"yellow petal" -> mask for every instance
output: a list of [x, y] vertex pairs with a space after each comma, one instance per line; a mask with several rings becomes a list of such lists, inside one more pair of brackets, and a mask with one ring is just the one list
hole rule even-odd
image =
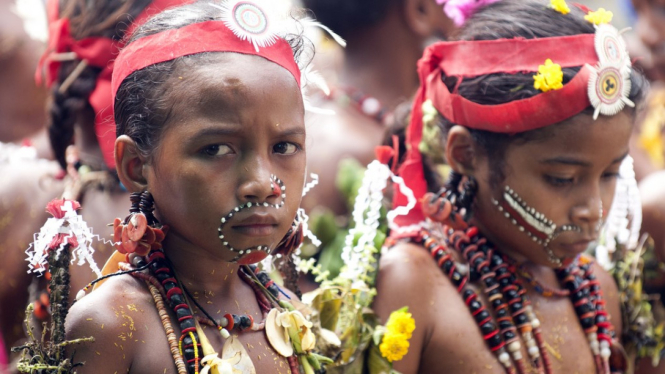
[[314, 335], [308, 327], [301, 338], [301, 346], [303, 351], [309, 351], [314, 349], [316, 344], [316, 339]]

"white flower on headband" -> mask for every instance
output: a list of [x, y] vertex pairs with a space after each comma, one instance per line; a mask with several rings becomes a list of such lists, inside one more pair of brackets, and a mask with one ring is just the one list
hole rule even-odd
[[225, 24], [239, 39], [249, 41], [258, 53], [259, 48], [263, 48], [273, 45], [283, 33], [288, 13], [280, 5], [278, 1], [272, 0], [226, 0], [219, 5], [211, 2], [211, 5], [218, 8], [222, 11], [222, 19]]

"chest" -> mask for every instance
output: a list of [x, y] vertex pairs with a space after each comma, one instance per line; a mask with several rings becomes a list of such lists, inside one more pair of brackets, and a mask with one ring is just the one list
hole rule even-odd
[[[426, 345], [421, 362], [420, 373], [471, 373], [475, 372], [492, 373], [505, 373], [504, 367], [490, 350], [484, 339], [480, 328], [460, 295], [447, 289], [442, 289], [433, 305], [436, 310], [441, 312], [442, 318], [436, 318], [432, 330], [429, 341]], [[581, 327], [574, 309], [569, 299], [565, 297], [555, 298], [545, 298], [528, 289], [528, 296], [532, 303], [533, 312], [541, 323], [540, 331], [542, 338], [541, 350], [549, 359], [553, 373], [595, 373], [595, 361], [586, 337]], [[525, 337], [518, 333], [521, 351], [527, 373], [538, 373], [529, 358]], [[481, 291], [473, 287], [486, 306], [491, 305]], [[445, 288], [444, 284], [438, 287]]]

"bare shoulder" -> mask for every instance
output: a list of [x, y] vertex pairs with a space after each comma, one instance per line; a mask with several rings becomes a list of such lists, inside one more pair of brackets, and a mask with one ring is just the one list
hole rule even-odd
[[104, 373], [127, 372], [131, 368], [135, 355], [139, 354], [137, 348], [138, 342], [144, 339], [143, 335], [145, 330], [140, 328], [147, 324], [145, 311], [154, 307], [151, 296], [140, 282], [127, 275], [112, 278], [107, 281], [98, 289], [90, 293], [77, 302], [71, 307], [66, 320], [66, 338], [70, 340], [92, 337], [95, 341], [78, 344], [69, 348], [69, 355], [74, 354], [74, 362], [86, 363], [76, 371], [80, 374], [91, 373]]
[[415, 321], [416, 327], [411, 341], [409, 351], [403, 360], [396, 363], [395, 369], [403, 373], [423, 373], [436, 371], [428, 371], [430, 361], [439, 361], [442, 357], [442, 352], [454, 352], [454, 345], [459, 345], [457, 332], [467, 334], [475, 326], [457, 290], [437, 266], [427, 251], [421, 246], [410, 243], [400, 243], [383, 255], [380, 262], [380, 268], [377, 280], [377, 293], [374, 308], [384, 324], [391, 312], [407, 306]]

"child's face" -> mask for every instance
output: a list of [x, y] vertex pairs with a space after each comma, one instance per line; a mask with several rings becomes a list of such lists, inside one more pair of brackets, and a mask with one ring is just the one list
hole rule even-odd
[[[255, 262], [265, 256], [256, 252], [259, 245], [263, 253], [267, 248], [274, 249], [290, 228], [300, 203], [305, 174], [305, 133], [303, 104], [300, 90], [293, 76], [284, 68], [257, 56], [226, 53], [215, 57], [214, 63], [191, 64], [186, 68], [180, 67], [164, 86], [172, 107], [152, 163], [147, 165], [148, 189], [154, 197], [160, 220], [171, 227], [170, 236], [176, 236], [179, 241], [205, 250], [209, 256], [226, 261]], [[282, 180], [285, 188], [281, 193], [278, 183], [270, 183], [273, 176]], [[224, 238], [220, 239], [220, 225]], [[227, 223], [220, 224], [225, 216]]]
[[651, 52], [652, 64], [655, 71], [661, 79], [665, 79], [665, 0], [633, 0], [634, 5], [638, 13], [639, 18], [637, 25], [637, 30], [641, 39]]
[[[537, 264], [555, 266], [554, 262], [549, 260], [551, 255], [566, 263], [585, 250], [590, 243], [598, 238], [600, 224], [611, 206], [620, 165], [627, 154], [632, 120], [628, 110], [611, 117], [600, 116], [595, 122], [589, 114], [578, 115], [565, 123], [549, 129], [550, 133], [542, 139], [510, 145], [506, 151], [504, 166], [505, 179], [497, 186], [490, 186], [490, 163], [485, 159], [480, 163], [478, 177], [479, 188], [474, 212], [479, 225], [501, 249]], [[539, 244], [528, 235], [547, 237], [545, 233], [553, 228], [552, 222], [557, 225], [548, 247], [552, 251], [549, 256], [543, 244]], [[505, 197], [506, 187], [511, 188], [510, 197]]]

